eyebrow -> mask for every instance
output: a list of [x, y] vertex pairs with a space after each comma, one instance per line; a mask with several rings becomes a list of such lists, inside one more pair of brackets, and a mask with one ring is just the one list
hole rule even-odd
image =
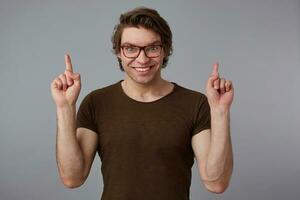
[[[154, 41], [146, 45], [147, 46], [156, 45], [161, 44], [161, 41], [159, 40], [155, 40], [157, 41]], [[141, 47], [143, 46], [136, 45], [129, 42], [126, 42], [120, 45], [123, 46], [125, 45], [126, 47], [126, 45], [131, 46]]]

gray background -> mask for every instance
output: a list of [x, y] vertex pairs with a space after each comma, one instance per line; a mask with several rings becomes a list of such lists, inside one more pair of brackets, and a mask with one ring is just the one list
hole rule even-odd
[[71, 52], [75, 71], [82, 74], [82, 88], [78, 102], [90, 91], [114, 83], [124, 77], [118, 68], [117, 62], [111, 51], [110, 37], [114, 26], [117, 22], [119, 14], [137, 6], [145, 5], [156, 8], [169, 23], [174, 35], [174, 53], [167, 68], [162, 71], [164, 77], [186, 87], [203, 92], [214, 61], [220, 61], [220, 75], [234, 82], [235, 90], [235, 97], [231, 113], [231, 125], [234, 154], [234, 171], [230, 187], [223, 195], [212, 194], [205, 190], [199, 179], [199, 175], [194, 164], [191, 191], [191, 199], [266, 200], [299, 199], [300, 157], [299, 117], [300, 111], [299, 103], [300, 45], [300, 2], [295, 0], [286, 1], [274, 0], [247, 0], [155, 1], [64, 1], [60, 0], [44, 1], [17, 1], [1, 0], [0, 5], [0, 119], [0, 200], [22, 200], [63, 200], [98, 199], [102, 191], [102, 178], [100, 174], [100, 158], [96, 157], [90, 176], [82, 187], [74, 190], [64, 188], [59, 179], [55, 159], [55, 140], [56, 122], [55, 107], [50, 94], [50, 82], [64, 70], [64, 52]]

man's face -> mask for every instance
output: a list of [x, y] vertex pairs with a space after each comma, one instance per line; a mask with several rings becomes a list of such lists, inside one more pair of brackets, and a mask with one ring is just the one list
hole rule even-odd
[[[136, 58], [129, 58], [125, 56], [126, 52], [125, 53], [121, 47], [120, 52], [117, 56], [121, 59], [122, 65], [126, 74], [126, 78], [129, 78], [137, 83], [142, 84], [147, 84], [160, 78], [160, 72], [164, 57], [164, 52], [162, 48], [159, 55], [155, 58], [151, 58], [147, 57], [145, 51], [151, 56], [151, 51], [155, 51], [155, 48], [151, 48], [157, 45], [161, 45], [161, 39], [159, 34], [141, 27], [137, 28], [133, 27], [128, 27], [123, 30], [121, 41], [121, 46], [132, 47], [140, 47], [151, 46], [148, 48], [140, 51]], [[132, 51], [132, 48], [127, 48], [128, 52]]]

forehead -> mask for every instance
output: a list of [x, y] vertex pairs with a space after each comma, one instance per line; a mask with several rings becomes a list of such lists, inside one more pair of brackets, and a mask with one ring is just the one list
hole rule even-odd
[[151, 30], [140, 27], [139, 28], [135, 27], [127, 27], [125, 28], [124, 28], [121, 39], [121, 44], [123, 44], [127, 43], [139, 46], [145, 46], [151, 44], [155, 42], [161, 42], [161, 39], [159, 34]]

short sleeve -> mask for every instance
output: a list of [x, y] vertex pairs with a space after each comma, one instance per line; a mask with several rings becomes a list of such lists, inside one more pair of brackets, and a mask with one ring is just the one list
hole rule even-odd
[[97, 133], [98, 133], [97, 126], [95, 122], [95, 111], [92, 97], [92, 93], [90, 93], [83, 99], [81, 103], [77, 113], [76, 124], [77, 128], [81, 127], [89, 129]]
[[193, 126], [192, 135], [193, 136], [202, 131], [203, 130], [212, 128], [211, 127], [211, 120], [210, 111], [210, 107], [208, 103], [207, 97], [203, 94], [202, 93], [198, 101], [197, 105], [195, 109], [195, 113]]

